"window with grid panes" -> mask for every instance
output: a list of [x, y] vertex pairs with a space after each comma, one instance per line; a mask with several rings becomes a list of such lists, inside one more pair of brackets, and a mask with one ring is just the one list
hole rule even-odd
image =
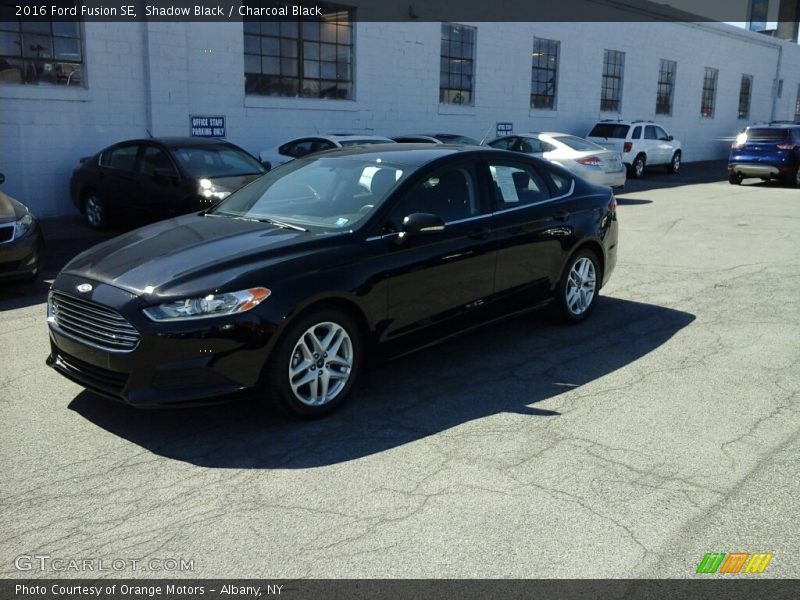
[[601, 91], [601, 103], [600, 110], [606, 112], [621, 112], [621, 106], [625, 57], [625, 52], [605, 49], [604, 54], [604, 61]]
[[440, 103], [451, 104], [471, 105], [474, 101], [474, 71], [476, 28], [457, 24], [443, 23], [441, 32]]
[[532, 76], [530, 106], [534, 108], [555, 110], [556, 106], [559, 60], [559, 52], [560, 42], [552, 40], [534, 37], [532, 53]]
[[244, 48], [245, 92], [252, 95], [339, 99], [348, 100], [353, 99], [354, 76], [353, 69], [354, 21], [355, 13], [354, 9], [321, 3], [323, 16], [295, 21], [277, 20], [244, 20]]
[[56, 85], [78, 87], [83, 85], [83, 53], [81, 33], [81, 23], [77, 21], [54, 21], [44, 18], [33, 20], [22, 20], [16, 17], [14, 6], [0, 1], [0, 83], [8, 83], [38, 85]]

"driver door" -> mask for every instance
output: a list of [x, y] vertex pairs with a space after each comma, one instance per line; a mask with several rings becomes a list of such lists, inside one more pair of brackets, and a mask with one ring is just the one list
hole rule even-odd
[[[451, 325], [460, 317], [480, 307], [493, 292], [496, 259], [495, 234], [490, 227], [491, 215], [474, 163], [461, 162], [425, 175], [402, 197], [396, 200], [383, 224], [384, 231], [393, 232], [382, 236], [388, 266], [388, 325], [384, 335], [388, 340], [419, 330]], [[403, 217], [413, 213], [433, 213], [444, 219], [445, 227], [442, 231], [426, 233], [400, 240]]]

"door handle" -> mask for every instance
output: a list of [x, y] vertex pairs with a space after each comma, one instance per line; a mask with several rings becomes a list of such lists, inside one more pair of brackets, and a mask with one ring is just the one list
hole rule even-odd
[[490, 233], [490, 229], [487, 227], [480, 227], [482, 228], [475, 229], [471, 231], [466, 236], [471, 239], [478, 240], [486, 239]]
[[570, 217], [570, 213], [569, 212], [564, 210], [559, 210], [561, 211], [556, 211], [553, 215], [553, 217], [557, 220], [561, 221], [565, 221]]

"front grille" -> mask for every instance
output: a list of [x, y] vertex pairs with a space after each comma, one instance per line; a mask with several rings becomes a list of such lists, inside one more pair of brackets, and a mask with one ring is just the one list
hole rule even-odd
[[57, 326], [62, 332], [72, 337], [102, 349], [119, 352], [124, 352], [133, 350], [139, 342], [140, 336], [138, 331], [123, 317], [113, 309], [91, 301], [77, 298], [54, 290], [51, 297], [52, 307], [52, 315]]
[[89, 388], [98, 390], [120, 397], [128, 378], [128, 374], [108, 370], [85, 362], [64, 354], [60, 353], [56, 355], [55, 366], [64, 373]]
[[10, 242], [14, 237], [15, 227], [14, 223], [0, 224], [0, 243]]

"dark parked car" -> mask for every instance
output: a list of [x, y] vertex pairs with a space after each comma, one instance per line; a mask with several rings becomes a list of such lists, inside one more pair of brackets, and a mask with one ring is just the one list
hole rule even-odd
[[[13, 280], [33, 280], [39, 275], [43, 246], [43, 236], [38, 222], [25, 205], [0, 191], [0, 281]], [[5, 176], [0, 173], [0, 183], [5, 182]]]
[[800, 124], [777, 124], [751, 126], [738, 135], [731, 148], [728, 166], [729, 180], [731, 184], [738, 185], [746, 178], [761, 178], [762, 180], [779, 179], [790, 185], [800, 187]]
[[329, 151], [298, 159], [275, 170], [209, 210], [150, 225], [110, 240], [74, 258], [55, 279], [47, 305], [51, 350], [47, 363], [65, 376], [97, 392], [136, 405], [196, 403], [255, 392], [295, 416], [317, 417], [335, 408], [351, 391], [367, 355], [399, 355], [493, 319], [555, 301], [568, 321], [583, 321], [591, 312], [616, 263], [617, 241], [616, 201], [610, 189], [588, 183], [556, 165], [511, 152], [471, 147], [391, 144]]
[[402, 143], [424, 143], [447, 144], [472, 145], [480, 146], [480, 142], [471, 137], [453, 134], [438, 133], [440, 134], [413, 134], [394, 137], [392, 138], [395, 142]]
[[86, 159], [72, 174], [70, 189], [72, 201], [93, 228], [103, 228], [116, 218], [126, 216], [152, 221], [171, 217], [207, 208], [266, 172], [266, 168], [244, 150], [228, 142], [212, 139], [177, 137], [169, 138], [130, 140], [115, 144]]

